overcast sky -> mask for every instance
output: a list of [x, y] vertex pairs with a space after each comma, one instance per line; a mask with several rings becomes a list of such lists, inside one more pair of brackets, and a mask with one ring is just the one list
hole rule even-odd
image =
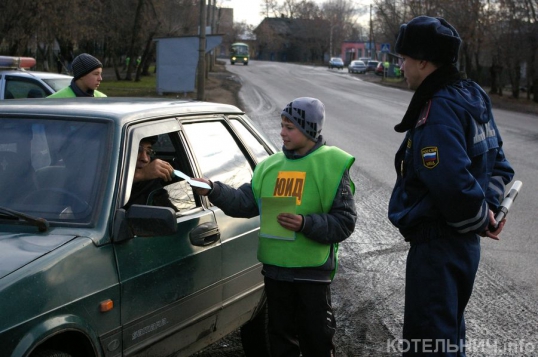
[[[256, 26], [261, 22], [263, 18], [260, 14], [262, 0], [221, 0], [216, 3], [221, 3], [223, 7], [230, 7], [234, 9], [234, 22], [242, 22], [244, 21], [248, 24]], [[314, 0], [318, 3], [321, 3], [325, 1], [319, 0]]]
[[[260, 14], [261, 7], [260, 5], [264, 2], [261, 0], [217, 0], [217, 5], [224, 7], [229, 7], [234, 9], [234, 22], [242, 22], [244, 21], [248, 24], [256, 26], [261, 22], [263, 18]], [[369, 4], [371, 0], [363, 0], [361, 1], [355, 1], [355, 3], [360, 5], [363, 4]], [[326, 2], [328, 0], [313, 0], [319, 4]], [[368, 6], [370, 5], [363, 5]]]

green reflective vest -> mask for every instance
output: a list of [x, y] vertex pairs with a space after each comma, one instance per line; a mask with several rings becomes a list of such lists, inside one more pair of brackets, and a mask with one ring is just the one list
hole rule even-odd
[[[333, 201], [345, 170], [351, 166], [355, 159], [350, 155], [339, 148], [328, 146], [322, 146], [303, 158], [290, 160], [281, 152], [275, 154], [258, 164], [255, 169], [252, 181], [252, 186], [254, 195], [261, 206], [261, 197], [292, 196], [296, 198], [296, 213], [304, 215], [311, 213], [328, 213], [332, 207]], [[330, 252], [331, 244], [323, 244], [307, 238], [302, 233], [297, 232], [294, 240], [286, 240], [259, 236], [258, 259], [263, 263], [289, 268], [321, 266], [326, 262]], [[264, 209], [260, 206], [260, 214], [263, 215]], [[261, 230], [268, 231], [263, 226]], [[354, 192], [354, 186], [352, 182], [352, 189]]]
[[[76, 97], [76, 96], [74, 92], [71, 88], [70, 86], [69, 86], [62, 89], [57, 92], [50, 95], [46, 98], [71, 98]], [[103, 93], [96, 90], [94, 92], [94, 97], [108, 97]]]

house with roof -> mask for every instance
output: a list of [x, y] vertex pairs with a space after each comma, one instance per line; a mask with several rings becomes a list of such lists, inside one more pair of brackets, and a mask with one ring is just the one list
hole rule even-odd
[[344, 41], [341, 46], [341, 54], [340, 56], [343, 60], [345, 64], [349, 64], [351, 61], [359, 59], [368, 58], [372, 60], [382, 60], [380, 53], [381, 47], [380, 49], [381, 44], [377, 44], [372, 41], [371, 43], [367, 41]]
[[324, 54], [328, 51], [329, 41], [329, 30], [330, 26], [328, 20], [316, 19], [295, 19], [280, 17], [282, 18], [265, 18], [257, 27], [254, 31], [256, 38], [255, 58], [262, 60], [286, 62], [317, 63], [322, 63], [324, 59]]

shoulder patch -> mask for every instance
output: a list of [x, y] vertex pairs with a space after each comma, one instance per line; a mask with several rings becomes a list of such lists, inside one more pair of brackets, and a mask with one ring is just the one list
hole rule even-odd
[[418, 120], [416, 125], [415, 128], [425, 124], [427, 121], [432, 101], [430, 99], [423, 108], [419, 116], [419, 120]]
[[439, 155], [438, 148], [436, 147], [425, 147], [421, 149], [421, 153], [423, 164], [426, 168], [431, 169], [432, 169], [438, 165], [439, 161]]

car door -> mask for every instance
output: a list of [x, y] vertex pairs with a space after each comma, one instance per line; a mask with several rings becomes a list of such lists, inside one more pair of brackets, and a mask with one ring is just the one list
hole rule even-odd
[[[123, 351], [125, 355], [165, 356], [187, 347], [199, 339], [212, 333], [215, 329], [217, 314], [221, 308], [223, 286], [217, 283], [222, 279], [222, 249], [214, 214], [211, 210], [203, 209], [200, 198], [195, 198], [189, 185], [177, 179], [164, 187], [177, 209], [176, 215], [178, 229], [176, 235], [155, 237], [137, 237], [115, 245], [121, 288], [121, 310]], [[182, 146], [178, 132], [180, 128], [177, 120], [169, 119], [128, 128], [127, 134], [125, 160], [124, 193], [131, 187], [140, 140], [144, 137], [158, 135], [158, 141], [153, 146], [157, 158], [168, 161], [178, 170], [190, 172], [190, 158]], [[127, 202], [127, 195], [123, 194], [122, 204]], [[148, 204], [154, 204], [148, 199]]]
[[[195, 156], [201, 176], [208, 178], [214, 181], [221, 181], [235, 188], [251, 181], [253, 170], [256, 164], [272, 152], [272, 147], [267, 146], [262, 139], [237, 115], [229, 121], [224, 117], [201, 121], [183, 121], [183, 129], [189, 144]], [[259, 216], [248, 218], [236, 218], [225, 215], [222, 210], [212, 205], [208, 202], [210, 210], [214, 212], [221, 235], [223, 290], [223, 307], [224, 311], [219, 318], [217, 327], [236, 326], [238, 316], [250, 317], [248, 312], [256, 307], [263, 291], [263, 278], [261, 274], [261, 265], [257, 259], [257, 253], [259, 222]]]

